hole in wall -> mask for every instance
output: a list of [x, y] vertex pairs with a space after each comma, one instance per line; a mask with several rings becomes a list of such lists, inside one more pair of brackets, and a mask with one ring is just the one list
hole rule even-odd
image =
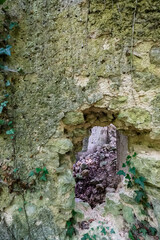
[[75, 190], [76, 201], [81, 201], [88, 202], [92, 208], [93, 208], [105, 201], [106, 192], [115, 193], [118, 186], [122, 179], [116, 174], [119, 169], [121, 165], [121, 160], [126, 153], [128, 149], [127, 141], [126, 136], [122, 135], [116, 128], [113, 124], [111, 124], [105, 127], [96, 126], [90, 129], [90, 136], [83, 139], [82, 150], [76, 154], [76, 162], [73, 166], [73, 175], [75, 179], [76, 183]]

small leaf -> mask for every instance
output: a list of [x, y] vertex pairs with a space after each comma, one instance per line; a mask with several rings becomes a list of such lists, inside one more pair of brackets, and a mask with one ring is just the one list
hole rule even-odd
[[35, 175], [34, 171], [30, 171], [29, 175], [28, 176], [30, 177]]
[[6, 107], [8, 103], [8, 101], [5, 101], [1, 103], [2, 108], [3, 107]]
[[5, 134], [10, 135], [15, 133], [14, 129], [11, 129], [5, 132], [7, 133]]
[[10, 86], [11, 84], [9, 80], [7, 80], [5, 86], [6, 84], [6, 87]]
[[3, 96], [8, 97], [9, 97], [9, 94], [8, 93]]
[[5, 123], [5, 121], [1, 119], [0, 120], [0, 125], [4, 125]]
[[132, 181], [129, 180], [127, 186], [128, 188], [132, 188], [133, 186]]
[[104, 227], [103, 227], [101, 231], [101, 234], [102, 232], [105, 236], [107, 232], [106, 231]]
[[123, 168], [127, 166], [126, 165], [124, 162], [122, 165]]
[[130, 168], [129, 171], [131, 173], [134, 175], [136, 174], [136, 170], [134, 166], [133, 168]]
[[20, 169], [16, 168], [12, 171], [15, 173]]
[[9, 34], [8, 34], [6, 38], [4, 40], [6, 41], [10, 39], [11, 38]]
[[19, 208], [18, 210], [20, 213], [23, 209], [24, 208]]
[[144, 190], [144, 183], [146, 180], [146, 178], [142, 177], [138, 177], [140, 178], [137, 178], [134, 180], [136, 184], [140, 185]]
[[131, 159], [131, 156], [129, 154], [126, 159]]
[[45, 166], [42, 170], [45, 174], [49, 174], [48, 170], [47, 170]]
[[132, 156], [132, 157], [136, 157], [137, 155], [137, 153], [135, 151], [133, 155]]
[[129, 174], [127, 174], [125, 178], [129, 180], [131, 180], [131, 178]]
[[47, 181], [47, 179], [44, 173], [40, 178], [40, 180], [45, 181]]
[[133, 231], [136, 231], [137, 229], [135, 225], [133, 225], [132, 228]]
[[3, 110], [3, 106], [0, 106], [0, 112], [1, 114]]
[[9, 26], [9, 29], [12, 30], [13, 28], [18, 26], [18, 23], [16, 22], [11, 22]]
[[129, 238], [132, 240], [136, 240], [133, 235], [130, 229], [129, 234]]
[[0, 5], [1, 5], [7, 0], [0, 0]]
[[117, 173], [117, 175], [121, 175], [125, 176], [126, 175], [124, 171], [123, 170], [119, 170]]
[[42, 170], [41, 168], [36, 168], [36, 173], [40, 173]]
[[131, 163], [129, 159], [127, 162], [126, 160], [126, 165], [129, 166], [131, 165]]
[[135, 198], [135, 201], [138, 203], [140, 203], [141, 200], [146, 197], [146, 193], [144, 191], [140, 190], [136, 190], [135, 193], [137, 194]]
[[155, 236], [157, 232], [157, 229], [152, 227], [149, 227], [149, 231], [151, 232], [152, 236]]
[[0, 52], [1, 56], [3, 54], [10, 56], [11, 56], [11, 51], [9, 50], [13, 47], [9, 45], [7, 45], [6, 48], [0, 48]]
[[115, 232], [113, 228], [112, 228], [110, 232], [111, 234], [115, 234]]
[[9, 121], [8, 126], [10, 126], [14, 123], [12, 121]]
[[141, 230], [140, 228], [140, 233], [142, 233], [145, 237], [147, 233], [147, 230], [143, 228]]

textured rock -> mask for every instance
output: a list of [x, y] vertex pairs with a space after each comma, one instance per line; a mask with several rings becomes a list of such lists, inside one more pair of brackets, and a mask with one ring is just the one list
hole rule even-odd
[[[9, 21], [18, 22], [19, 27], [9, 33], [11, 37], [8, 44], [12, 46], [12, 57], [6, 59], [6, 65], [13, 70], [20, 68], [25, 72], [9, 72], [7, 78], [11, 83], [8, 114], [13, 121], [16, 132], [16, 140], [11, 141], [5, 134], [5, 130], [1, 129], [0, 144], [0, 162], [1, 166], [9, 165], [12, 170], [19, 167], [18, 174], [23, 181], [30, 181], [35, 178], [28, 178], [30, 171], [46, 166], [49, 171], [46, 182], [36, 180], [36, 185], [29, 190], [20, 189], [29, 204], [30, 213], [32, 206], [36, 206], [36, 214], [26, 217], [24, 211], [20, 212], [16, 209], [24, 208], [22, 194], [9, 193], [2, 184], [1, 198], [2, 208], [1, 215], [7, 223], [1, 222], [0, 239], [29, 239], [29, 231], [33, 240], [41, 240], [50, 239], [61, 240], [65, 239], [65, 229], [66, 221], [71, 218], [74, 205], [74, 181], [71, 170], [75, 158], [72, 151], [79, 148], [89, 129], [95, 126], [100, 126], [104, 127], [112, 123], [128, 137], [130, 150], [136, 150], [139, 154], [147, 148], [154, 150], [159, 155], [160, 130], [159, 125], [159, 96], [160, 86], [159, 81], [160, 77], [159, 58], [159, 39], [160, 31], [159, 18], [160, 6], [159, 1], [152, 0], [149, 5], [147, 0], [137, 1], [127, 0], [112, 1], [108, 0], [104, 1], [97, 0], [85, 1], [42, 0], [30, 1], [19, 0], [15, 1], [7, 0], [4, 6], [5, 11], [0, 9], [0, 20], [4, 20], [10, 14]], [[151, 154], [137, 160], [138, 171], [147, 174], [147, 180], [150, 185], [150, 193], [159, 198], [159, 181], [157, 177], [159, 173], [158, 158]], [[0, 95], [3, 96], [4, 76], [0, 73]], [[4, 173], [1, 167], [0, 172], [3, 181]], [[130, 47], [134, 41], [133, 52]], [[119, 219], [122, 223], [122, 215]], [[126, 235], [121, 239], [127, 239]]]

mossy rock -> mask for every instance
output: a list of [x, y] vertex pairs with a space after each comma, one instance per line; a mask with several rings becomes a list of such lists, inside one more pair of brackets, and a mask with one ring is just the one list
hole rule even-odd
[[83, 113], [79, 112], [68, 112], [63, 119], [64, 124], [69, 125], [76, 125], [81, 124], [85, 122], [84, 119]]

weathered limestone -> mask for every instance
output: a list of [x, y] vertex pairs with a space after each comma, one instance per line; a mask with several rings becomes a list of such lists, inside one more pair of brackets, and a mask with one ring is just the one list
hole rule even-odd
[[[100, 126], [104, 127], [111, 123], [119, 130], [128, 137], [130, 153], [136, 151], [138, 155], [136, 162], [139, 173], [144, 174], [147, 179], [148, 191], [155, 202], [154, 209], [155, 213], [159, 209], [160, 193], [159, 172], [160, 120], [159, 114], [160, 84], [159, 36], [160, 32], [159, 20], [160, 2], [153, 0], [149, 3], [145, 0], [136, 1], [128, 0], [110, 1], [92, 0], [88, 1], [82, 0], [69, 1], [57, 0], [39, 0], [31, 1], [19, 0], [13, 1], [7, 0], [4, 7], [9, 6], [8, 13], [12, 21], [18, 22], [19, 26], [17, 30], [11, 32], [11, 38], [8, 43], [13, 46], [12, 57], [7, 60], [10, 69], [23, 69], [20, 73], [10, 73], [7, 77], [12, 83], [11, 90], [12, 94], [8, 113], [13, 120], [16, 137], [13, 142], [2, 132], [0, 139], [0, 146], [1, 150], [0, 161], [2, 167], [8, 166], [11, 172], [18, 167], [18, 175], [22, 181], [30, 184], [34, 181], [33, 187], [26, 189], [19, 188], [19, 195], [16, 191], [18, 185], [14, 185], [14, 191], [10, 194], [4, 185], [0, 185], [0, 195], [2, 206], [1, 211], [0, 240], [22, 239], [26, 240], [65, 239], [65, 229], [66, 221], [71, 218], [74, 205], [74, 181], [72, 177], [72, 165], [75, 160], [74, 153], [82, 144], [82, 139], [87, 136], [89, 129], [95, 126]], [[47, 182], [42, 181], [35, 176], [29, 177], [29, 173], [37, 168], [48, 168]], [[2, 180], [6, 171], [1, 168], [0, 172]], [[0, 75], [0, 80], [3, 80], [3, 75]], [[3, 11], [2, 21], [5, 16]], [[156, 218], [159, 222], [159, 214]]]

